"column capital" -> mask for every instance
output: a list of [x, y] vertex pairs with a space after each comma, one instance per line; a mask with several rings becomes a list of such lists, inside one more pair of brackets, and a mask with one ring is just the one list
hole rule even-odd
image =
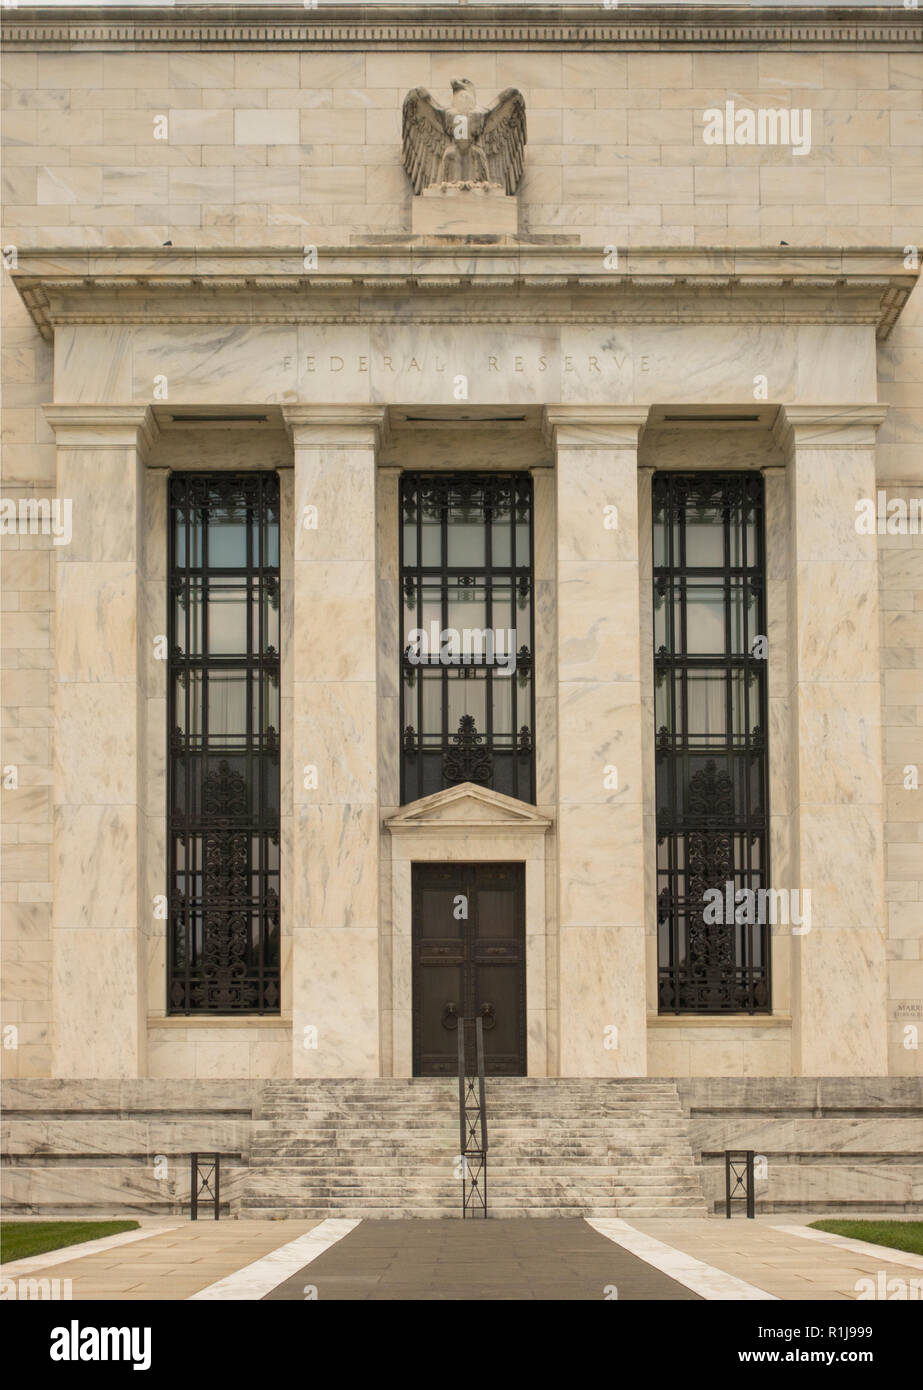
[[388, 411], [386, 406], [376, 404], [322, 403], [283, 405], [282, 412], [286, 427], [296, 447], [347, 447], [351, 446], [379, 448], [388, 438]]
[[55, 433], [58, 447], [105, 449], [136, 448], [143, 457], [147, 456], [159, 435], [159, 428], [150, 405], [141, 404], [113, 405], [94, 403], [55, 403], [43, 405], [44, 416]]
[[636, 448], [648, 417], [649, 407], [632, 404], [602, 404], [561, 403], [546, 405], [543, 410], [542, 425], [545, 439], [551, 448]]
[[882, 403], [821, 405], [780, 405], [772, 430], [773, 439], [786, 455], [796, 448], [866, 448], [874, 446], [878, 428], [887, 416], [889, 406]]

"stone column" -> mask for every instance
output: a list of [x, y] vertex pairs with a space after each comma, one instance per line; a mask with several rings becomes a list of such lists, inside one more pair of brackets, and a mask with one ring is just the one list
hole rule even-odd
[[392, 836], [384, 825], [385, 819], [400, 808], [400, 741], [399, 736], [400, 668], [397, 656], [401, 647], [402, 600], [400, 587], [399, 542], [401, 522], [399, 489], [400, 467], [378, 467], [376, 496], [378, 560], [377, 580], [378, 716], [378, 767], [381, 822], [379, 830], [380, 999], [381, 1011], [381, 1075], [392, 1076], [401, 1073], [394, 1070], [399, 1057], [411, 1055], [409, 1025], [395, 1006], [395, 972], [400, 966], [392, 908]]
[[645, 1075], [646, 1043], [638, 502], [638, 439], [648, 411], [635, 406], [547, 406], [544, 418], [556, 452], [558, 627], [558, 853], [560, 968], [560, 1070], [562, 1075]]
[[653, 531], [652, 486], [655, 469], [651, 464], [638, 468], [638, 501], [640, 644], [641, 740], [643, 804], [643, 850], [645, 949], [645, 992], [647, 1017], [656, 1016], [658, 1012], [657, 844], [656, 805], [654, 646], [653, 573]]
[[53, 914], [53, 1076], [108, 1079], [144, 1075], [145, 1030], [141, 924], [155, 909], [143, 896], [141, 875], [142, 797], [139, 784], [144, 728], [144, 663], [155, 655], [140, 648], [141, 534], [144, 458], [156, 431], [149, 406], [53, 405], [45, 409], [57, 438], [57, 496], [63, 509], [71, 508], [72, 538], [57, 547], [55, 633], [54, 909]]
[[356, 1077], [380, 1075], [380, 1029], [378, 909], [379, 816], [377, 722], [375, 468], [384, 408], [366, 405], [286, 406], [284, 414], [294, 442], [294, 567], [293, 733], [294, 768], [293, 903], [293, 1074], [297, 1076]]
[[793, 1033], [796, 1073], [812, 1076], [886, 1075], [886, 919], [884, 903], [880, 653], [877, 538], [856, 531], [856, 501], [876, 498], [875, 435], [887, 410], [885, 406], [784, 407], [775, 428], [787, 460], [790, 534], [790, 704], [794, 735], [791, 865], [798, 882], [771, 886], [811, 890], [811, 928], [794, 938], [792, 969]]

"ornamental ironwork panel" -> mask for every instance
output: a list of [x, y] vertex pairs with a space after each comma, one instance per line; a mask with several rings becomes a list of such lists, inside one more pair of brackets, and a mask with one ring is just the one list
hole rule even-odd
[[168, 1013], [279, 1013], [280, 1005], [279, 829], [280, 825], [279, 482], [274, 472], [174, 474], [169, 481], [169, 527], [168, 830], [169, 850]]
[[658, 996], [660, 1013], [768, 1012], [770, 1008], [770, 928], [755, 911], [740, 910], [740, 890], [750, 890], [754, 903], [768, 885], [768, 788], [765, 563], [763, 479], [754, 473], [663, 473], [653, 478], [653, 559], [658, 960]]
[[401, 673], [401, 804], [468, 780], [528, 802], [534, 802], [534, 607], [532, 479], [528, 474], [475, 473], [405, 474], [401, 480], [401, 590], [403, 603]]

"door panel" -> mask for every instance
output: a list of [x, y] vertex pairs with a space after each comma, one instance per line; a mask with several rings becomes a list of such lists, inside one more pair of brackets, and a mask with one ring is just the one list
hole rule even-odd
[[[480, 1012], [484, 1027], [485, 1070], [491, 1075], [526, 1075], [525, 980], [525, 888], [523, 863], [453, 864], [414, 864], [413, 869], [413, 1062], [415, 1075], [455, 1075], [457, 1071], [457, 1017], [473, 1018]], [[473, 1029], [468, 1028], [468, 1069], [474, 1070]]]

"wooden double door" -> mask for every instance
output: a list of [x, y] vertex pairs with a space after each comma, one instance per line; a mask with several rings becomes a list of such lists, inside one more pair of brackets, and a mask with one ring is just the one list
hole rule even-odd
[[[413, 1060], [414, 1076], [457, 1075], [459, 1018], [482, 1017], [486, 1072], [490, 1075], [526, 1075], [525, 879], [523, 863], [427, 863], [413, 865], [412, 891], [413, 993]], [[474, 1071], [474, 1055], [470, 1051], [466, 1065]], [[473, 1038], [473, 1027], [465, 1030]]]

